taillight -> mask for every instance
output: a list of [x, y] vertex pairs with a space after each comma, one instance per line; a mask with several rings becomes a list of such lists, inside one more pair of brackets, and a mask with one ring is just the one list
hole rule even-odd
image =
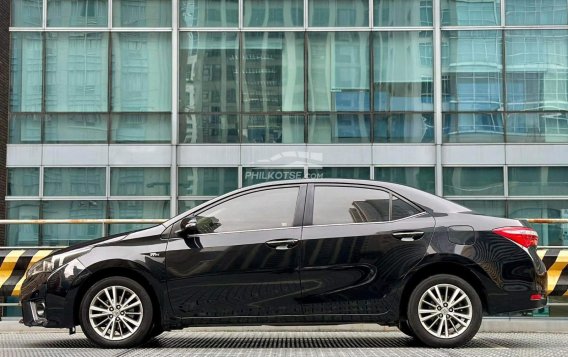
[[526, 248], [533, 246], [537, 246], [538, 242], [538, 233], [534, 229], [526, 227], [503, 227], [492, 230], [493, 232], [503, 237], [510, 239]]

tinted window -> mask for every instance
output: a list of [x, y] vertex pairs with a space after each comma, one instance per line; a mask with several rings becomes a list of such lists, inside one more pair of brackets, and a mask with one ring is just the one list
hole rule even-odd
[[392, 200], [392, 205], [391, 220], [396, 220], [411, 216], [420, 213], [421, 211], [405, 201], [393, 195]]
[[278, 228], [291, 227], [293, 222], [297, 198], [299, 187], [291, 187], [269, 190], [259, 191], [240, 196], [211, 208], [199, 214], [198, 215], [198, 230], [203, 233], [213, 233], [273, 228]]
[[314, 225], [327, 224], [355, 223], [368, 222], [380, 222], [389, 220], [389, 193], [380, 190], [351, 187], [316, 187], [314, 199], [313, 222]]

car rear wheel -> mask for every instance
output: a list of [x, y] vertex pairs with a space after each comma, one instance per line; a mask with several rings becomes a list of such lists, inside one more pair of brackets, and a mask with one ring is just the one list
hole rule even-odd
[[80, 321], [83, 332], [93, 342], [102, 347], [111, 348], [124, 348], [136, 346], [148, 339], [152, 326], [153, 307], [152, 302], [147, 292], [140, 284], [133, 280], [125, 277], [109, 277], [98, 282], [88, 289], [82, 300], [80, 310]]
[[407, 320], [403, 320], [399, 321], [398, 327], [401, 332], [410, 337], [416, 337], [415, 333], [414, 333], [409, 324]]
[[407, 311], [408, 321], [412, 330], [421, 342], [432, 347], [456, 347], [461, 346], [470, 341], [478, 331], [482, 320], [482, 306], [480, 298], [471, 285], [461, 278], [450, 275], [442, 274], [430, 277], [421, 282], [414, 290], [410, 297]]

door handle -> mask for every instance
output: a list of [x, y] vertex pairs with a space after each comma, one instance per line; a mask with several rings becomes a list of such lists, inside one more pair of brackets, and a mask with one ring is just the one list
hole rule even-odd
[[292, 248], [296, 246], [299, 241], [300, 240], [294, 239], [275, 239], [277, 240], [272, 240], [265, 242], [265, 244], [272, 248], [274, 248], [277, 250], [287, 250]]
[[402, 241], [414, 241], [419, 239], [423, 237], [424, 233], [425, 232], [419, 231], [405, 231], [401, 232], [393, 232], [392, 235], [393, 237], [398, 239]]

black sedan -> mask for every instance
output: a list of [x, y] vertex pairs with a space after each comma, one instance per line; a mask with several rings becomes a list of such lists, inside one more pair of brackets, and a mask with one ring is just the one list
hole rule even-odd
[[137, 345], [164, 331], [199, 325], [319, 324], [372, 323], [399, 327], [401, 331], [429, 346], [442, 347], [460, 346], [469, 341], [479, 329], [483, 316], [539, 308], [545, 306], [546, 268], [535, 252], [539, 235], [523, 221], [480, 215], [444, 199], [409, 187], [381, 182], [350, 180], [298, 180], [255, 185], [223, 195], [152, 228], [87, 242], [57, 252], [34, 265], [29, 271], [22, 288], [23, 321], [24, 325], [74, 329], [78, 324], [90, 340], [103, 347], [128, 347]]

